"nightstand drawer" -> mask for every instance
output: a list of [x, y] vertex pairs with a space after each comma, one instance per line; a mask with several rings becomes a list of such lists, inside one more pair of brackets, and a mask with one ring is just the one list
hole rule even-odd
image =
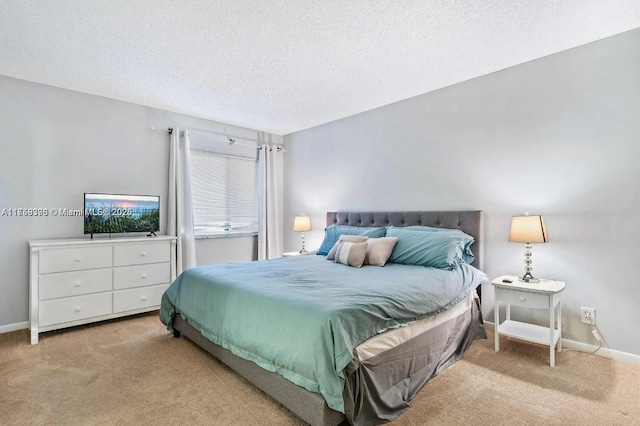
[[550, 300], [548, 295], [531, 293], [508, 289], [496, 288], [498, 300], [502, 302], [524, 307], [542, 309], [548, 309], [550, 305]]

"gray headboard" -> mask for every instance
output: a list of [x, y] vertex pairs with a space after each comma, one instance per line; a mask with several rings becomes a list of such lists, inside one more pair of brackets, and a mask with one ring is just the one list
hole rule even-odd
[[455, 229], [459, 229], [475, 238], [475, 242], [471, 248], [476, 258], [472, 265], [483, 271], [484, 238], [483, 221], [483, 211], [387, 211], [385, 212], [327, 212], [326, 219], [327, 226], [334, 224], [366, 227], [389, 226], [413, 226], [417, 225]]

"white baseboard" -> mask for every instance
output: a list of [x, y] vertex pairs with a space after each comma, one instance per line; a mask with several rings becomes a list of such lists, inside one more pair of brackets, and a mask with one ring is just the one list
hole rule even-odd
[[[611, 349], [602, 346], [595, 354], [596, 355], [621, 361], [633, 364], [640, 365], [640, 356], [638, 355]], [[567, 339], [562, 339], [563, 348], [592, 353], [599, 347], [594, 345], [593, 345], [571, 340]]]
[[26, 322], [14, 323], [15, 324], [0, 325], [0, 334], [16, 331], [29, 328], [29, 321], [24, 321]]
[[[602, 346], [594, 355], [638, 365], [640, 365], [640, 355], [637, 355], [629, 353], [611, 349]], [[562, 348], [574, 350], [589, 353], [593, 353], [599, 347], [597, 346], [563, 338], [562, 341]], [[483, 321], [487, 328], [494, 329], [494, 322]]]

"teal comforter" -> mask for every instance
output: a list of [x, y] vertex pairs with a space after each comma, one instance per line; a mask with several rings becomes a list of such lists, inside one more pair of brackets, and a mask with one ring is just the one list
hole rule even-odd
[[488, 278], [485, 274], [467, 264], [462, 264], [452, 270], [389, 263], [383, 267], [368, 266], [355, 268], [327, 261], [324, 256], [307, 255], [266, 261], [198, 267], [182, 272], [163, 295], [160, 314], [161, 321], [172, 331], [172, 317], [178, 312], [205, 337], [241, 357], [279, 374], [296, 384], [322, 395], [330, 408], [344, 413], [342, 394], [344, 384], [343, 370], [351, 360], [354, 347], [383, 330], [438, 313], [456, 304]]

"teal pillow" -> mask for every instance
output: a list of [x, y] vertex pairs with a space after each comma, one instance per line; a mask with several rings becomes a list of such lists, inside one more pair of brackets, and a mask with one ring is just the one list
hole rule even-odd
[[334, 245], [335, 245], [341, 235], [356, 235], [367, 236], [371, 238], [375, 238], [384, 237], [386, 233], [386, 227], [361, 227], [345, 225], [330, 225], [325, 230], [325, 236], [323, 242], [318, 250], [317, 254], [326, 256]]
[[444, 269], [451, 270], [458, 264], [464, 261], [464, 250], [468, 242], [469, 235], [463, 233], [441, 232], [416, 232], [416, 230], [392, 227], [387, 230], [387, 236], [394, 236], [398, 238], [396, 245], [393, 250], [389, 259], [389, 262], [412, 265], [419, 265]]
[[469, 264], [472, 264], [475, 259], [475, 257], [471, 249], [471, 247], [474, 242], [475, 241], [473, 237], [469, 235], [458, 229], [440, 228], [425, 226], [407, 226], [400, 229], [405, 230], [428, 232], [439, 232], [462, 237], [464, 240], [464, 246], [462, 250], [462, 257], [464, 261]]

